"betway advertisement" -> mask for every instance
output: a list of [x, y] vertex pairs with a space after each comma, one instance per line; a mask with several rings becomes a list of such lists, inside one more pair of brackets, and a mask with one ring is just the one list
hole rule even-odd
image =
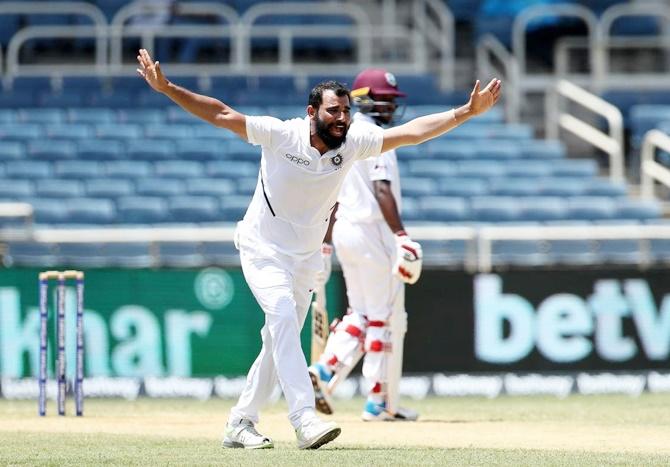
[[650, 270], [583, 270], [521, 270], [490, 274], [471, 275], [447, 271], [431, 271], [415, 286], [408, 288], [407, 296], [409, 327], [405, 344], [406, 352], [405, 368], [421, 372], [543, 372], [654, 369], [670, 368], [670, 273], [664, 269]]
[[[264, 322], [264, 315], [247, 286], [240, 269], [207, 268], [202, 270], [143, 270], [97, 269], [86, 271], [85, 288], [85, 372], [87, 377], [139, 377], [143, 378], [237, 376], [246, 374], [261, 347], [260, 330]], [[12, 379], [37, 375], [39, 351], [38, 270], [26, 269], [0, 269], [0, 377]], [[75, 288], [69, 286], [66, 293], [66, 351], [69, 375], [73, 375], [75, 356]], [[52, 374], [55, 341], [53, 311], [55, 282], [50, 287], [49, 367]], [[341, 295], [338, 280], [334, 278], [329, 285], [329, 305], [337, 309]], [[309, 349], [310, 332], [308, 320], [302, 334], [303, 348]]]

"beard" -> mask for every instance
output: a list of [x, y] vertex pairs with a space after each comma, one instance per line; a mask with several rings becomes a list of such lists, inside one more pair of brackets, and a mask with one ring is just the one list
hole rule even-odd
[[346, 139], [346, 135], [348, 130], [349, 129], [345, 127], [343, 130], [342, 136], [335, 136], [330, 133], [330, 128], [334, 127], [335, 123], [328, 125], [317, 116], [316, 123], [316, 133], [326, 146], [330, 149], [335, 149], [339, 147], [343, 144]]

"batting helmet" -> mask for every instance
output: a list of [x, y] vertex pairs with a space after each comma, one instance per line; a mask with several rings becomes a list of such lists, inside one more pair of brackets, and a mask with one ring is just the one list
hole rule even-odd
[[[362, 71], [355, 79], [352, 88], [351, 94], [354, 104], [358, 107], [360, 111], [385, 123], [390, 122], [396, 107], [393, 102], [378, 100], [380, 96], [404, 97], [407, 95], [399, 90], [395, 76], [391, 73], [383, 69], [377, 68], [370, 68]], [[379, 110], [385, 108], [385, 110]]]

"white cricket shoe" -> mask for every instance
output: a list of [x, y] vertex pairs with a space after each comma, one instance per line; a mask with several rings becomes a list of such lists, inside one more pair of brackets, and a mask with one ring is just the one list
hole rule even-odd
[[399, 407], [395, 413], [393, 414], [387, 411], [385, 407], [385, 403], [377, 404], [372, 401], [367, 401], [362, 414], [361, 417], [363, 421], [416, 421], [420, 415], [415, 411], [407, 408]]
[[223, 442], [223, 447], [228, 448], [263, 449], [273, 448], [273, 443], [271, 439], [262, 435], [256, 430], [252, 421], [247, 419], [242, 419], [238, 424], [232, 425], [228, 423], [225, 429], [225, 436]]
[[299, 449], [317, 449], [327, 443], [332, 441], [340, 435], [341, 430], [336, 423], [323, 421], [315, 416], [305, 421], [295, 430]]
[[333, 413], [332, 404], [326, 390], [328, 381], [332, 378], [332, 374], [328, 374], [322, 364], [316, 363], [308, 368], [315, 395], [315, 406], [317, 411], [329, 415]]

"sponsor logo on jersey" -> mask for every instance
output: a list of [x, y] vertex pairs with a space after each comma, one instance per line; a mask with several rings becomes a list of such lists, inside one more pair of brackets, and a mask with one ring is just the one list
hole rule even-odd
[[286, 159], [298, 165], [307, 166], [309, 166], [311, 162], [310, 160], [304, 159], [294, 155], [286, 153], [285, 156]]

